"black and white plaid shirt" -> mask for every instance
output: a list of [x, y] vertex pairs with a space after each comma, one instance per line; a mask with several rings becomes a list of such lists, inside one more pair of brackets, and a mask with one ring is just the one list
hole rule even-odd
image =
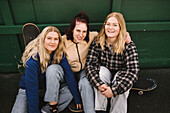
[[117, 72], [118, 76], [116, 77], [116, 81], [114, 84], [112, 80], [111, 87], [114, 97], [117, 95], [121, 94], [128, 90], [128, 89], [132, 87], [133, 83], [138, 79], [137, 75], [139, 70], [138, 60], [138, 56], [137, 51], [135, 44], [131, 41], [129, 44], [125, 44], [125, 51], [124, 49], [122, 56], [121, 54], [117, 54], [110, 50], [106, 43], [106, 41], [104, 46], [106, 50], [102, 50], [100, 44], [97, 44], [96, 46], [97, 41], [95, 39], [90, 46], [86, 62], [85, 67], [86, 74], [88, 79], [93, 86], [97, 88], [99, 86], [103, 84], [104, 84], [99, 77], [100, 66], [104, 66], [110, 70], [113, 76], [114, 76], [115, 73], [112, 72]]

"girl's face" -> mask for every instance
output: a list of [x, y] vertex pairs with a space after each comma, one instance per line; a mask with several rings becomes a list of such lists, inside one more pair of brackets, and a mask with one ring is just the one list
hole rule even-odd
[[56, 50], [58, 46], [59, 42], [59, 36], [57, 32], [49, 32], [46, 36], [45, 38], [44, 45], [47, 50], [49, 53], [49, 54]]
[[74, 29], [73, 30], [73, 41], [76, 43], [78, 43], [84, 40], [87, 34], [87, 25], [84, 23], [80, 22], [76, 22], [76, 25]]
[[120, 27], [118, 22], [116, 18], [114, 17], [110, 17], [107, 21], [105, 25], [105, 32], [108, 38], [117, 38], [118, 35], [120, 31]]

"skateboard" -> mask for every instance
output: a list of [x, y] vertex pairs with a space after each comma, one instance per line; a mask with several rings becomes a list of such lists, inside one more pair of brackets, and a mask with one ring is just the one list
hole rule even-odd
[[24, 42], [25, 46], [29, 44], [28, 43], [34, 39], [40, 34], [40, 30], [39, 29], [35, 24], [31, 23], [27, 23], [23, 26], [22, 30]]
[[144, 92], [154, 90], [157, 86], [157, 85], [156, 81], [150, 78], [146, 78], [148, 79], [139, 79], [133, 86], [131, 90], [135, 90], [139, 92], [138, 93], [139, 95], [143, 95]]
[[[77, 110], [76, 105], [74, 101], [75, 100], [72, 100], [69, 105], [68, 107], [71, 112], [76, 112], [83, 113], [83, 109], [78, 109]], [[82, 107], [83, 107], [83, 106], [82, 105]]]

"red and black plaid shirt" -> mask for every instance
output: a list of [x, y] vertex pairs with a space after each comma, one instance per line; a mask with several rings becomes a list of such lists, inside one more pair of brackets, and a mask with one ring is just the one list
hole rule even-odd
[[[118, 72], [118, 76], [116, 77], [116, 81], [115, 83], [111, 83], [111, 88], [115, 98], [116, 94], [117, 95], [121, 94], [128, 90], [128, 89], [132, 87], [133, 83], [138, 79], [137, 75], [139, 70], [138, 60], [138, 56], [137, 51], [135, 44], [131, 41], [129, 44], [125, 44], [125, 49], [123, 52], [123, 54], [116, 54], [107, 46], [106, 41], [104, 46], [105, 48], [106, 49], [102, 50], [100, 44], [97, 44], [96, 46], [97, 41], [95, 39], [90, 46], [86, 62], [85, 67], [86, 74], [88, 79], [93, 86], [97, 88], [99, 86], [103, 84], [104, 84], [99, 77], [100, 66], [104, 66], [110, 70], [112, 72], [117, 72]], [[114, 77], [114, 74], [112, 73]]]

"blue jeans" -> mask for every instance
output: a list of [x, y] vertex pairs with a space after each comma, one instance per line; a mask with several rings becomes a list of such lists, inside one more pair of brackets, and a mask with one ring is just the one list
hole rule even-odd
[[18, 94], [15, 101], [14, 105], [12, 109], [12, 112], [10, 113], [27, 113], [27, 100], [26, 93], [25, 89], [21, 89], [21, 87], [18, 92]]
[[[110, 109], [109, 113], [127, 113], [127, 99], [129, 94], [129, 90], [127, 91], [126, 92], [115, 97], [111, 97], [110, 106], [111, 104]], [[107, 103], [108, 99], [104, 96], [102, 95], [100, 91], [95, 88], [94, 87], [95, 97], [95, 110], [104, 111], [106, 111], [107, 107]], [[112, 75], [111, 73], [106, 67], [102, 66], [101, 65], [99, 75], [101, 80], [106, 84], [109, 85], [111, 83], [111, 79]], [[116, 79], [117, 74], [115, 74], [113, 81]]]
[[[44, 101], [50, 102], [54, 102], [54, 101], [58, 102], [59, 108], [58, 106], [58, 111], [61, 111], [65, 109], [69, 104], [72, 99], [73, 98], [71, 93], [68, 88], [68, 86], [64, 86], [65, 90], [60, 91], [62, 90], [61, 85], [65, 82], [64, 77], [64, 72], [61, 66], [56, 64], [52, 64], [47, 68], [46, 75], [46, 83], [47, 87], [45, 96]], [[81, 96], [83, 104], [84, 110], [85, 113], [95, 113], [94, 106], [94, 97], [93, 90], [90, 84], [85, 75], [85, 71], [82, 71], [79, 73], [80, 79], [78, 83], [78, 86]]]
[[61, 66], [57, 64], [53, 64], [51, 65], [47, 68], [46, 75], [46, 91], [44, 99], [44, 101], [49, 102], [58, 102], [58, 110], [59, 112], [65, 109], [69, 104], [73, 98], [73, 97], [69, 89], [68, 90], [68, 86], [64, 85], [65, 83], [64, 76], [64, 72]]
[[84, 110], [85, 113], [95, 113], [94, 104], [94, 93], [93, 89], [88, 80], [86, 77], [86, 75], [85, 70], [84, 70], [80, 72], [80, 79], [78, 83], [79, 88], [78, 86], [80, 92], [83, 104]]

